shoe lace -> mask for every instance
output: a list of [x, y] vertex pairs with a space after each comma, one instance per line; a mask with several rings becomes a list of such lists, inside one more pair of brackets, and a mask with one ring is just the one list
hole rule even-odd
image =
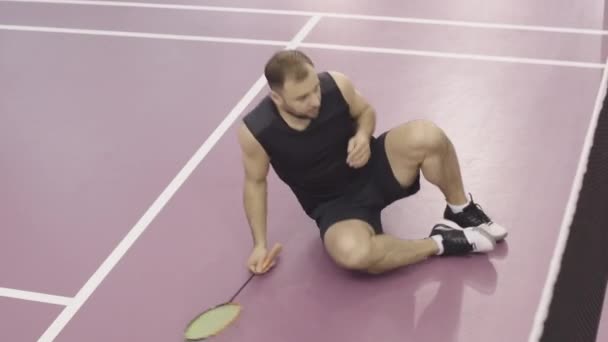
[[[475, 225], [479, 225], [483, 223], [490, 223], [491, 221], [489, 217], [485, 214], [481, 206], [481, 205], [478, 204], [474, 202], [472, 194], [468, 193], [471, 199], [471, 203], [475, 206], [470, 208], [467, 212], [467, 216], [473, 221]], [[477, 208], [477, 210], [474, 209]]]

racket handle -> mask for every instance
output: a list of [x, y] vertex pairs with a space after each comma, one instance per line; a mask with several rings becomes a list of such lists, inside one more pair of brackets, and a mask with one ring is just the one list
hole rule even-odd
[[270, 266], [271, 262], [277, 257], [282, 250], [282, 245], [277, 243], [273, 247], [263, 263], [263, 265], [262, 269], [265, 269]]

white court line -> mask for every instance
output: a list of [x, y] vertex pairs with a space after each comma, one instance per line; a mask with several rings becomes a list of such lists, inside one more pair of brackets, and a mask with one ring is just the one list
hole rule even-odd
[[357, 46], [333, 44], [311, 43], [302, 43], [301, 47], [335, 50], [354, 51], [370, 53], [390, 54], [411, 55], [430, 57], [435, 57], [459, 59], [467, 59], [500, 62], [528, 64], [533, 64], [559, 66], [586, 68], [604, 68], [604, 64], [598, 63], [583, 62], [559, 60], [543, 59], [527, 58], [504, 56], [452, 53], [438, 52], [419, 50], [404, 49], [384, 48]]
[[0, 287], [0, 297], [4, 297], [25, 300], [44, 303], [51, 304], [66, 306], [72, 304], [73, 298], [28, 291], [21, 290], [8, 288]]
[[[205, 141], [170, 183], [118, 245], [78, 292], [74, 299], [61, 313], [37, 341], [41, 342], [53, 341], [114, 267], [121, 259], [181, 186], [219, 140], [266, 84], [265, 78], [262, 74], [258, 79], [220, 124]], [[286, 44], [285, 48], [290, 49], [297, 47], [320, 20], [319, 16], [311, 17], [292, 40]]]
[[38, 3], [83, 5], [98, 6], [148, 8], [202, 11], [230, 12], [237, 13], [262, 14], [304, 16], [315, 16], [356, 20], [410, 23], [419, 24], [452, 26], [510, 30], [530, 31], [579, 34], [590, 35], [604, 35], [608, 34], [607, 30], [529, 25], [522, 25], [465, 21], [448, 20], [402, 17], [371, 15], [352, 14], [316, 11], [284, 10], [235, 7], [210, 6], [190, 5], [166, 4], [143, 3], [120, 1], [93, 1], [71, 0], [3, 0], [3, 2], [15, 2]]
[[583, 183], [583, 179], [587, 169], [588, 160], [603, 102], [607, 92], [608, 74], [608, 60], [607, 60], [597, 94], [593, 112], [586, 134], [574, 180], [572, 184], [570, 195], [562, 221], [556, 245], [552, 256], [549, 270], [543, 290], [539, 305], [536, 312], [531, 333], [528, 342], [538, 342], [542, 336], [545, 321], [547, 317], [553, 294], [555, 283], [559, 274], [563, 255], [569, 235], [572, 222], [576, 209], [580, 191]]
[[143, 38], [172, 40], [213, 42], [243, 44], [260, 45], [284, 46], [288, 42], [282, 41], [252, 39], [221, 37], [184, 35], [153, 33], [124, 31], [80, 29], [53, 27], [32, 26], [10, 25], [0, 25], [0, 30], [37, 32], [87, 35], [120, 37]]
[[[529, 64], [584, 68], [593, 68], [600, 69], [604, 67], [604, 64], [596, 63], [545, 59], [523, 58], [519, 57], [453, 53], [419, 50], [386, 48], [333, 44], [311, 43], [313, 42], [299, 44], [300, 47], [334, 50], [353, 51], [371, 53], [409, 55], [458, 59], [467, 59], [483, 61]], [[137, 32], [64, 28], [10, 25], [0, 25], [0, 30], [22, 31], [91, 35], [123, 37], [194, 41], [259, 45], [284, 46], [289, 43], [285, 41], [265, 40], [237, 38], [166, 34]]]

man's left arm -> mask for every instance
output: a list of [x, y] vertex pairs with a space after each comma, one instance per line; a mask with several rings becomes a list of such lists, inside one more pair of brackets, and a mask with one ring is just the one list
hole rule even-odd
[[357, 130], [353, 137], [348, 142], [347, 152], [348, 156], [346, 161], [348, 165], [354, 168], [358, 168], [364, 166], [368, 161], [370, 157], [370, 141], [375, 129], [376, 119], [376, 114], [374, 109], [360, 93], [356, 89], [350, 80], [343, 74], [336, 72], [330, 72], [339, 88], [349, 107], [351, 115], [357, 122]]
[[375, 130], [376, 118], [376, 113], [374, 109], [362, 95], [357, 90], [349, 79], [344, 74], [333, 71], [329, 72], [337, 84], [342, 94], [349, 106], [352, 117], [356, 120], [358, 128], [357, 131], [357, 135], [361, 135], [370, 139]]

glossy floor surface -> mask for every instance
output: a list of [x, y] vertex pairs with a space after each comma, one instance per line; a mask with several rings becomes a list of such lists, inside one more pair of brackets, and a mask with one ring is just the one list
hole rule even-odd
[[[242, 204], [243, 173], [235, 129], [240, 118], [268, 93], [261, 77], [268, 56], [292, 42], [312, 57], [318, 70], [338, 70], [348, 75], [377, 111], [377, 134], [412, 119], [430, 119], [443, 128], [457, 148], [466, 189], [496, 221], [509, 228], [509, 238], [488, 255], [432, 259], [382, 277], [361, 276], [338, 269], [325, 252], [313, 221], [306, 217], [288, 188], [271, 172], [269, 188], [269, 242], [285, 246], [278, 264], [268, 275], [254, 278], [237, 298], [244, 311], [237, 321], [214, 340], [221, 341], [468, 341], [527, 341], [536, 329], [535, 320], [547, 305], [541, 299], [602, 78], [606, 56], [605, 5], [602, 1], [498, 1], [480, 6], [479, 1], [380, 1], [358, 6], [350, 2], [256, 0], [246, 1], [51, 1], [0, 1], [0, 223], [3, 228], [0, 243], [0, 341], [182, 341], [185, 324], [200, 311], [229, 299], [250, 275], [245, 266], [252, 242]], [[423, 178], [420, 193], [387, 208], [382, 214], [386, 232], [404, 238], [423, 238], [443, 213], [445, 202], [439, 190]]]

